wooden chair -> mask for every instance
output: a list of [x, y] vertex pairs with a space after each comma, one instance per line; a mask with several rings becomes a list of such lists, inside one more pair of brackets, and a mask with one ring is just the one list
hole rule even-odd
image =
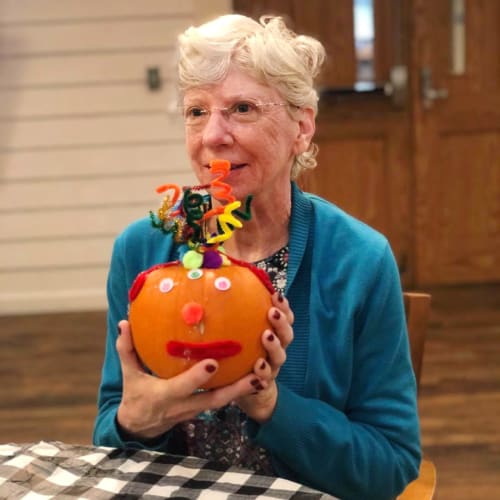
[[[423, 356], [430, 310], [431, 297], [429, 294], [412, 292], [404, 292], [404, 301], [411, 353], [412, 363], [416, 378], [417, 384], [417, 389], [419, 389]], [[398, 500], [430, 500], [434, 497], [436, 485], [436, 470], [434, 464], [429, 460], [423, 459], [421, 464], [418, 478], [409, 484], [398, 498]]]
[[429, 294], [413, 292], [403, 292], [404, 304], [409, 338], [412, 363], [416, 378], [418, 390], [420, 385], [422, 362], [430, 312], [431, 297]]

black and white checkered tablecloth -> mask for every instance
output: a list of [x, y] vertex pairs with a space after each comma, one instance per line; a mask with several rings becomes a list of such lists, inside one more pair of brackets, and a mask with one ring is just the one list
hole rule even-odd
[[51, 499], [134, 499], [155, 500], [165, 498], [210, 500], [265, 499], [323, 500], [334, 498], [296, 483], [279, 478], [258, 475], [244, 469], [220, 467], [213, 463], [193, 457], [185, 457], [142, 450], [123, 450], [111, 448], [73, 445], [56, 442], [41, 442], [34, 444], [0, 444], [0, 499], [40, 500]]

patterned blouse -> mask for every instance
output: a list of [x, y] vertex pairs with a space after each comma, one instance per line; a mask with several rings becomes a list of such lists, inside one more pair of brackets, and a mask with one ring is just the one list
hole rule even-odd
[[[233, 402], [218, 410], [208, 410], [199, 415], [194, 419], [181, 423], [176, 429], [175, 440], [183, 453], [215, 461], [222, 464], [244, 467], [268, 475], [275, 475], [268, 453], [262, 448], [253, 443], [248, 437], [246, 431], [247, 416]], [[287, 245], [271, 256], [255, 263], [257, 267], [266, 270], [276, 290], [283, 293], [286, 285], [286, 275], [288, 264], [288, 247]]]

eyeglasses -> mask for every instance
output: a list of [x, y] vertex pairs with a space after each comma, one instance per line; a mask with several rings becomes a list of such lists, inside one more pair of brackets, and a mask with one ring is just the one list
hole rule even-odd
[[265, 112], [269, 111], [275, 107], [288, 106], [290, 104], [285, 102], [275, 103], [271, 102], [267, 103], [256, 103], [249, 101], [238, 101], [232, 105], [224, 108], [218, 107], [214, 107], [209, 109], [198, 105], [188, 106], [183, 108], [183, 116], [185, 124], [190, 127], [200, 127], [206, 124], [211, 114], [215, 111], [219, 111], [227, 121], [237, 124], [247, 124], [257, 122]]

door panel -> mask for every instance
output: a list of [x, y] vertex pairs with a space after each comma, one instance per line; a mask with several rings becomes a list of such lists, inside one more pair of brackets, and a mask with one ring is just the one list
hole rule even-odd
[[419, 77], [423, 69], [431, 70], [434, 87], [448, 89], [448, 98], [434, 101], [430, 106], [425, 106], [419, 92], [414, 93], [415, 172], [416, 240], [416, 282], [422, 285], [434, 285], [498, 281], [500, 277], [500, 60], [500, 33], [497, 28], [500, 24], [500, 2], [469, 0], [465, 6], [466, 59], [465, 74], [451, 75], [450, 66], [451, 60], [450, 33], [452, 28], [450, 2], [436, 2], [432, 0], [414, 0], [416, 27], [414, 45], [415, 89], [421, 88]]
[[241, 13], [257, 19], [263, 15], [280, 15], [284, 17], [290, 27], [299, 33], [313, 36], [321, 40], [327, 52], [327, 59], [318, 80], [321, 86], [337, 86], [350, 87], [355, 83], [356, 69], [354, 53], [354, 42], [353, 11], [352, 0], [310, 0], [306, 2], [302, 0], [233, 0], [233, 8], [235, 12]]
[[[385, 146], [383, 138], [377, 137], [370, 137], [364, 138], [355, 137], [329, 140], [320, 143], [320, 152], [318, 158], [320, 169], [322, 165], [328, 165], [329, 159], [336, 158], [335, 168], [324, 169], [321, 175], [315, 176], [310, 184], [312, 190], [322, 196], [334, 199], [336, 203], [344, 207], [347, 211], [364, 215], [364, 220], [381, 231], [387, 233], [390, 226], [387, 207], [389, 186], [383, 182], [387, 176], [385, 172]], [[363, 182], [359, 182], [359, 177], [363, 178]]]
[[[371, 114], [367, 112], [360, 116], [351, 112], [340, 113], [340, 106], [328, 108], [319, 114], [316, 139], [319, 146], [318, 163], [317, 168], [303, 177], [301, 184], [304, 189], [318, 194], [336, 204], [354, 216], [362, 220], [387, 236], [394, 252], [405, 284], [410, 282], [409, 258], [411, 230], [411, 222], [409, 188], [409, 130], [405, 122], [405, 113], [379, 109]], [[350, 102], [347, 108], [357, 104]]]
[[[390, 241], [402, 272], [403, 286], [428, 286], [500, 281], [500, 56], [500, 2], [488, 0], [465, 0], [465, 73], [452, 75], [452, 30], [450, 1], [422, 0], [375, 0], [375, 70], [378, 83], [387, 81], [390, 68], [397, 64], [407, 68], [411, 80], [406, 95], [396, 108], [384, 94], [345, 93], [346, 85], [353, 85], [351, 13], [353, 1], [311, 0], [305, 8], [300, 0], [232, 0], [237, 11], [256, 16], [267, 13], [284, 14], [291, 20], [295, 29], [318, 37], [328, 49], [329, 57], [321, 85], [324, 92], [320, 103], [316, 139], [320, 147], [318, 167], [300, 180], [304, 189], [318, 193], [384, 233]], [[428, 107], [422, 98], [422, 70], [430, 71], [432, 90], [447, 90], [448, 98], [435, 100]]]
[[[411, 229], [409, 181], [410, 169], [410, 129], [409, 116], [405, 100], [396, 108], [389, 97], [379, 90], [375, 92], [356, 92], [354, 88], [356, 77], [356, 64], [354, 52], [353, 5], [352, 0], [312, 0], [306, 3], [301, 0], [291, 0], [285, 3], [274, 0], [233, 0], [234, 10], [257, 18], [263, 14], [271, 13], [284, 15], [292, 21], [292, 26], [297, 32], [309, 34], [320, 39], [325, 46], [328, 56], [320, 84], [322, 95], [320, 100], [315, 141], [319, 146], [318, 167], [301, 178], [299, 183], [303, 189], [320, 195], [377, 229], [388, 237], [398, 262], [404, 285], [411, 281], [409, 262]], [[376, 71], [377, 79], [384, 80], [392, 65], [405, 63], [402, 59], [408, 55], [407, 38], [402, 25], [390, 33], [375, 34]], [[407, 0], [375, 0], [375, 25], [389, 29], [396, 22], [395, 5], [399, 13], [407, 10]], [[398, 49], [383, 53], [383, 47], [389, 47], [391, 41]]]

